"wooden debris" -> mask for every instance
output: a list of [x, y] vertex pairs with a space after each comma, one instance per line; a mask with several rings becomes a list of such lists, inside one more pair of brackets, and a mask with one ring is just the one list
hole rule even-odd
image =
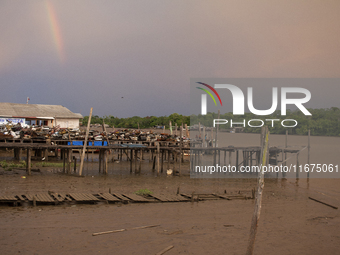
[[98, 195], [104, 199], [110, 202], [120, 202], [121, 200], [114, 196], [109, 193], [99, 193]]
[[157, 255], [161, 255], [165, 253], [175, 247], [172, 245], [168, 247], [157, 253], [155, 254]]
[[79, 202], [80, 201], [84, 201], [89, 202], [98, 201], [100, 200], [91, 194], [83, 193], [70, 193], [69, 195], [75, 200]]
[[129, 199], [134, 201], [135, 202], [149, 202], [151, 201], [141, 196], [134, 194], [121, 194], [124, 196]]
[[150, 225], [138, 227], [131, 228], [131, 230], [142, 229], [149, 228], [153, 228], [154, 227], [161, 226], [159, 224], [157, 225]]
[[338, 209], [338, 207], [328, 204], [319, 200], [315, 199], [311, 197], [308, 198], [312, 200], [320, 203], [330, 207], [334, 209]]
[[92, 236], [102, 235], [105, 234], [114, 233], [126, 231], [128, 229], [122, 229], [118, 230], [108, 231], [103, 232], [93, 233]]
[[18, 200], [17, 199], [15, 196], [6, 195], [8, 196], [0, 196], [0, 201], [10, 202], [14, 202]]
[[[102, 232], [94, 233], [91, 235], [94, 236], [106, 234], [121, 232], [129, 230], [127, 229], [120, 229], [118, 230], [106, 231]], [[160, 226], [161, 225], [146, 225], [148, 226], [143, 226], [131, 228], [130, 230], [144, 229], [149, 228]]]

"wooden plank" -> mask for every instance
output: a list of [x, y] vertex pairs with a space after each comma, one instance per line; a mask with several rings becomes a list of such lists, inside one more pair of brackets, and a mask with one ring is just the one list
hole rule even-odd
[[134, 194], [121, 194], [124, 196], [136, 202], [152, 202], [152, 199], [151, 201], [141, 196]]
[[22, 195], [25, 196], [29, 201], [33, 201], [33, 195], [29, 194], [24, 194], [26, 195]]
[[98, 201], [100, 200], [91, 194], [87, 193], [70, 193], [69, 195], [74, 199], [77, 201]]
[[120, 202], [121, 200], [114, 196], [109, 193], [99, 193], [98, 195], [104, 199], [111, 202]]
[[16, 198], [17, 196], [19, 200], [24, 201], [27, 199], [25, 198], [21, 195], [16, 195]]
[[62, 202], [66, 199], [64, 198], [61, 196], [59, 195], [61, 194], [56, 193], [52, 193], [51, 196], [56, 200], [59, 202]]
[[121, 195], [116, 193], [112, 193], [112, 195], [116, 196], [118, 198], [123, 201], [129, 201], [131, 200]]
[[17, 201], [18, 200], [15, 196], [11, 196], [7, 195], [8, 196], [0, 196], [0, 201]]
[[168, 199], [160, 195], [159, 195], [152, 194], [148, 195], [162, 202], [169, 202]]
[[[189, 198], [191, 200], [192, 195], [191, 194], [189, 195], [190, 194], [181, 193], [180, 195], [186, 198]], [[198, 195], [200, 194], [194, 194], [194, 200], [204, 201], [202, 200], [205, 200], [201, 198], [200, 199]]]
[[183, 200], [180, 200], [178, 196], [174, 195], [163, 195], [155, 194], [157, 195], [152, 194], [151, 196], [163, 202], [178, 202]]
[[230, 200], [233, 200], [231, 198], [226, 195], [215, 194], [213, 195], [219, 198]]
[[72, 198], [68, 197], [67, 194], [65, 194], [59, 193], [58, 195], [62, 198], [63, 198], [65, 202], [65, 200], [69, 201], [73, 201]]

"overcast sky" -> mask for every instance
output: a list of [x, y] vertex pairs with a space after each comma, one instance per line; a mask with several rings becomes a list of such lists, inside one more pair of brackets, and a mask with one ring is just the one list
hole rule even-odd
[[[26, 103], [26, 98], [30, 97], [30, 104], [59, 104], [87, 116], [92, 106], [96, 116], [112, 115], [117, 117], [148, 116], [152, 115], [159, 116], [168, 115], [175, 112], [182, 114], [189, 115], [190, 78], [267, 77], [299, 77], [303, 78], [326, 77], [339, 77], [340, 65], [340, 1], [286, 0], [231, 1], [169, 0], [106, 0], [60, 0], [56, 1], [32, 0], [28, 1], [2, 0], [0, 4], [0, 81], [1, 87], [0, 102]], [[327, 92], [331, 98], [313, 93], [311, 97], [319, 97], [314, 107], [319, 107], [323, 96], [326, 102], [323, 107], [339, 106], [340, 85]]]

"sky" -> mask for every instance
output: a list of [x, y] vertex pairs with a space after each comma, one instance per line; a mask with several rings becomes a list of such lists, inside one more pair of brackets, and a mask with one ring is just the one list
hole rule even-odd
[[[93, 115], [121, 117], [144, 116], [163, 116], [175, 113], [190, 115], [190, 78], [330, 78], [339, 77], [340, 67], [340, 1], [288, 0], [214, 0], [210, 1], [192, 0], [60, 0], [56, 1], [40, 0], [23, 1], [13, 0], [1, 0], [0, 5], [0, 102], [26, 103], [26, 97], [30, 98], [29, 104], [50, 104], [63, 105], [72, 111], [87, 116], [93, 106]], [[340, 86], [332, 86], [325, 95], [323, 89], [316, 84], [312, 96], [315, 103], [310, 107], [339, 107]]]

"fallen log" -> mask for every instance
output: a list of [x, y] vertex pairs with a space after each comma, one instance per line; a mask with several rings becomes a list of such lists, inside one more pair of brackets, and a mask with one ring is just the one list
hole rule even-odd
[[311, 197], [308, 198], [310, 199], [317, 202], [325, 205], [330, 207], [334, 209], [338, 209], [338, 207], [328, 204], [319, 200], [315, 199]]

